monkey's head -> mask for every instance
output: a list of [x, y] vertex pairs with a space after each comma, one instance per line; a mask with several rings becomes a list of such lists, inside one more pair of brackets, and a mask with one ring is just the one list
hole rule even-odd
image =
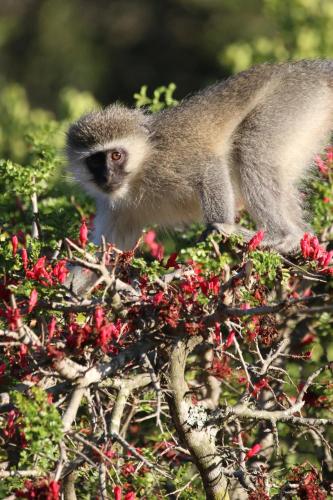
[[125, 195], [133, 178], [137, 175], [141, 165], [149, 153], [147, 120], [150, 118], [142, 112], [116, 104], [110, 106], [103, 110], [92, 112], [83, 116], [69, 128], [67, 135], [67, 153], [71, 170], [75, 177], [91, 194], [101, 196], [101, 194], [112, 199], [119, 199]]

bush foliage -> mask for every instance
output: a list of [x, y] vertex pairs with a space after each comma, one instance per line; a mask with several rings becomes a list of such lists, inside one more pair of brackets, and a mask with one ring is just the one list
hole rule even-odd
[[[164, 236], [149, 227], [134, 250], [124, 253], [108, 244], [98, 251], [87, 239], [86, 229], [92, 225], [93, 203], [65, 178], [61, 150], [70, 120], [97, 105], [91, 95], [67, 89], [60, 94], [62, 115], [59, 120], [44, 110], [31, 109], [22, 88], [13, 84], [0, 91], [0, 205], [1, 215], [0, 232], [0, 386], [0, 498], [74, 499], [107, 498], [121, 499], [202, 498], [278, 498], [325, 499], [332, 495], [333, 463], [331, 454], [333, 393], [332, 372], [333, 149], [329, 146], [314, 159], [317, 170], [307, 189], [316, 236], [306, 234], [300, 243], [299, 254], [289, 258], [260, 249], [261, 232], [247, 244], [237, 237], [209, 236], [205, 242], [196, 243], [202, 228], [193, 227]], [[150, 98], [145, 87], [135, 96], [138, 106], [146, 106], [153, 112], [176, 103], [173, 85], [158, 88]], [[70, 264], [82, 267], [81, 276], [89, 277], [89, 285], [79, 294], [67, 285]]]

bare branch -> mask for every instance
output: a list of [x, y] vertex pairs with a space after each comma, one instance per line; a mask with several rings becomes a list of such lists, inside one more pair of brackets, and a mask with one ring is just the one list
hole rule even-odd
[[136, 375], [131, 378], [127, 379], [121, 379], [113, 381], [113, 387], [117, 389], [118, 393], [114, 404], [111, 416], [110, 425], [110, 432], [111, 434], [120, 432], [120, 427], [121, 421], [128, 397], [134, 389], [137, 389], [149, 385], [151, 382], [151, 378], [149, 374], [145, 373]]
[[227, 407], [211, 414], [206, 420], [206, 425], [210, 425], [215, 424], [220, 421], [223, 421], [230, 416], [235, 415], [241, 419], [267, 420], [274, 423], [279, 422], [285, 422], [296, 425], [318, 426], [331, 425], [333, 424], [333, 419], [320, 418], [297, 417], [292, 414], [299, 412], [305, 404], [303, 400], [296, 403], [291, 407], [284, 410], [277, 410], [273, 411], [263, 410], [259, 410], [243, 405], [237, 405], [233, 407]]
[[111, 438], [112, 438], [120, 443], [126, 450], [130, 451], [132, 455], [136, 457], [139, 460], [150, 468], [155, 470], [160, 474], [165, 477], [170, 477], [170, 475], [164, 471], [164, 470], [152, 463], [144, 457], [137, 451], [135, 447], [131, 446], [119, 433], [113, 432], [111, 434]]
[[64, 500], [77, 500], [77, 498], [75, 488], [75, 482], [76, 476], [75, 472], [71, 472], [73, 473], [67, 475], [63, 480], [63, 488]]
[[4, 470], [0, 470], [0, 478], [3, 479], [11, 477], [18, 477], [22, 478], [29, 477], [38, 477], [43, 473], [39, 470], [35, 469], [30, 469], [32, 470], [8, 470], [10, 471]]
[[77, 412], [81, 403], [82, 397], [83, 397], [85, 393], [85, 389], [77, 387], [73, 392], [72, 395], [70, 402], [63, 416], [63, 426], [64, 432], [65, 432], [69, 431], [74, 420], [76, 418]]

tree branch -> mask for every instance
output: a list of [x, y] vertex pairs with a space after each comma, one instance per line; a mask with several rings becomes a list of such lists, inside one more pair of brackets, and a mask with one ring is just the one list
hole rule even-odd
[[169, 402], [171, 415], [179, 435], [185, 446], [189, 449], [201, 475], [208, 500], [229, 500], [229, 496], [227, 490], [227, 480], [224, 475], [222, 465], [222, 461], [215, 445], [215, 436], [211, 434], [207, 433], [206, 429], [194, 429], [189, 425], [191, 410], [195, 411], [195, 407], [190, 403], [188, 394], [188, 388], [185, 378], [186, 360], [189, 353], [202, 341], [202, 337], [198, 336], [185, 340], [179, 340], [176, 344], [171, 353], [169, 375], [169, 384], [170, 394], [167, 395]]

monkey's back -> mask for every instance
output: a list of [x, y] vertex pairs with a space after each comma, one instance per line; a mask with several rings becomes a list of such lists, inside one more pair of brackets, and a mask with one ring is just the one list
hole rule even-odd
[[[284, 107], [292, 105], [292, 109], [297, 105], [297, 98], [311, 98], [312, 94], [323, 84], [333, 89], [333, 60], [303, 60], [294, 62], [275, 64], [264, 64], [258, 65], [220, 82], [214, 84], [184, 99], [178, 106], [156, 113], [153, 122], [154, 126], [160, 135], [164, 132], [172, 137], [180, 131], [182, 136], [190, 138], [197, 128], [197, 134], [202, 134], [202, 125], [206, 124], [208, 129], [221, 125], [234, 116], [243, 117], [268, 95], [279, 96], [279, 106]], [[290, 89], [297, 91], [297, 95], [287, 94]]]
[[[240, 137], [243, 151], [247, 150], [248, 154], [259, 154], [260, 142], [267, 153], [270, 145], [274, 148], [286, 145], [285, 156], [290, 155], [290, 149], [295, 150], [299, 147], [307, 149], [304, 160], [317, 150], [327, 138], [333, 122], [333, 60], [305, 60], [291, 63], [259, 65], [213, 85], [185, 99], [175, 108], [162, 111], [153, 117], [152, 125], [156, 135], [156, 147], [166, 151], [168, 168], [181, 170], [183, 164], [188, 170], [189, 160], [196, 176], [196, 162], [200, 163], [212, 155], [229, 156], [235, 147], [239, 149]], [[296, 165], [294, 172], [296, 177], [300, 174]], [[294, 140], [295, 146], [290, 145], [290, 139]], [[196, 152], [191, 159], [191, 151]]]

